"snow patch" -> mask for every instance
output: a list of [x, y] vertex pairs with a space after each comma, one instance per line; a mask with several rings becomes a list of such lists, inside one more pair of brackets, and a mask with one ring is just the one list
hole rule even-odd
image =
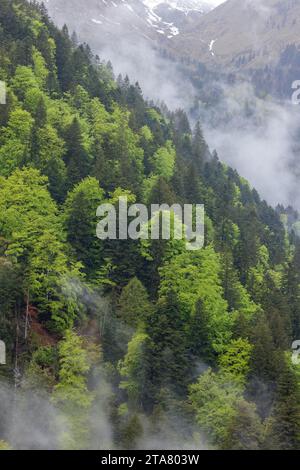
[[213, 47], [216, 41], [216, 39], [214, 40], [212, 40], [209, 45], [209, 50], [212, 56], [215, 56], [215, 54], [213, 50]]
[[170, 30], [172, 34], [172, 36], [176, 36], [179, 35], [180, 31], [179, 30], [176, 26], [172, 26], [171, 25]]

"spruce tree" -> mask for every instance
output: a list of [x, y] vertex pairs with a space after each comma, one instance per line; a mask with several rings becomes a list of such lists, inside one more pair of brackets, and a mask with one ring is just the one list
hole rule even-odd
[[192, 361], [198, 360], [202, 360], [206, 363], [211, 363], [215, 361], [215, 357], [210, 340], [209, 331], [209, 313], [206, 308], [202, 300], [199, 300], [196, 305], [195, 312], [191, 317], [188, 328], [189, 328], [188, 345], [189, 353], [191, 356]]
[[149, 302], [148, 295], [147, 291], [141, 282], [135, 277], [123, 288], [118, 304], [118, 313], [120, 317], [127, 325], [132, 327], [136, 327], [141, 324], [148, 319], [151, 313], [152, 309], [151, 303]]
[[241, 399], [236, 403], [235, 410], [236, 408], [236, 413], [228, 429], [228, 435], [223, 447], [228, 450], [259, 450], [262, 448], [263, 438], [263, 433], [264, 431], [261, 419], [259, 417], [256, 412], [256, 408], [254, 404], [250, 403], [243, 399]]
[[292, 260], [289, 262], [287, 271], [285, 275], [284, 282], [283, 290], [286, 297], [286, 301], [288, 304], [290, 309], [291, 317], [292, 330], [293, 338], [300, 338], [300, 244], [299, 240], [296, 240], [294, 252]]
[[170, 291], [166, 298], [160, 299], [153, 314], [149, 319], [146, 325], [146, 331], [152, 343], [151, 359], [152, 371], [152, 382], [155, 392], [158, 393], [161, 388], [168, 388], [174, 393], [182, 394], [186, 389], [188, 373], [188, 361], [186, 340], [186, 336], [184, 330], [184, 323], [177, 296], [173, 291]]
[[157, 181], [152, 189], [149, 199], [148, 203], [151, 204], [167, 204], [171, 206], [172, 205], [176, 202], [176, 197], [172, 189], [168, 183], [163, 177], [159, 177]]
[[283, 450], [300, 450], [300, 392], [298, 379], [288, 359], [286, 358], [280, 375], [278, 379], [278, 385], [276, 395], [275, 403], [272, 415], [272, 424], [270, 430], [271, 438], [275, 448]]
[[71, 189], [76, 183], [79, 182], [88, 175], [90, 167], [90, 158], [88, 153], [85, 148], [81, 129], [79, 121], [77, 118], [74, 118], [73, 122], [67, 130], [65, 138], [66, 143], [67, 147], [67, 151], [65, 156], [65, 160], [67, 167], [69, 184]]
[[94, 178], [88, 177], [75, 186], [73, 190], [69, 192], [65, 204], [65, 226], [67, 230], [67, 238], [75, 253], [77, 260], [82, 262], [85, 270], [88, 275], [97, 278], [97, 272], [101, 267], [103, 262], [102, 253], [103, 249], [101, 241], [96, 236], [97, 219], [96, 215], [97, 207], [103, 202], [104, 196], [103, 190], [100, 187], [98, 181]]
[[209, 149], [207, 144], [204, 138], [200, 123], [198, 120], [194, 130], [192, 144], [192, 149], [193, 161], [198, 171], [202, 173], [203, 171], [205, 162], [209, 159]]

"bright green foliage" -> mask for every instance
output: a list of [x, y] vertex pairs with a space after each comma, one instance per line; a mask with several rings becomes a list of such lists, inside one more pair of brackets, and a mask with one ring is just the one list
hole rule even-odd
[[6, 442], [2, 440], [0, 442], [0, 450], [12, 450], [12, 447]]
[[23, 256], [25, 251], [34, 249], [34, 244], [37, 234], [42, 235], [47, 228], [52, 232], [56, 232], [58, 240], [62, 240], [61, 225], [56, 206], [52, 200], [46, 185], [46, 178], [42, 177], [37, 170], [31, 169], [26, 169], [22, 170], [16, 170], [9, 178], [0, 180], [0, 220], [1, 232], [10, 242], [10, 254], [19, 257]]
[[34, 65], [33, 66], [34, 73], [36, 77], [40, 88], [44, 88], [46, 84], [49, 72], [47, 69], [45, 60], [42, 54], [35, 48], [34, 47], [32, 56]]
[[217, 351], [221, 351], [230, 339], [233, 319], [227, 310], [227, 304], [223, 297], [223, 291], [220, 280], [220, 264], [219, 257], [211, 246], [194, 253], [187, 252], [173, 258], [162, 267], [160, 271], [161, 277], [160, 296], [164, 296], [168, 292], [172, 290], [177, 293], [183, 317], [187, 322], [195, 312], [196, 305], [199, 300], [203, 302], [203, 307], [209, 314], [208, 320], [209, 324], [209, 339], [213, 347]]
[[60, 437], [60, 444], [63, 449], [85, 449], [88, 444], [88, 411], [90, 408], [93, 400], [93, 396], [89, 391], [87, 387], [87, 374], [90, 369], [87, 353], [84, 349], [82, 340], [73, 330], [66, 331], [64, 340], [59, 344], [59, 381], [55, 388], [52, 396], [52, 400], [57, 406], [61, 412], [61, 425], [65, 426], [65, 430]]
[[[136, 191], [142, 181], [143, 173], [143, 150], [138, 146], [139, 142], [139, 137], [133, 133], [129, 126], [129, 119], [130, 115], [115, 104], [112, 115], [109, 115], [102, 104], [97, 100], [92, 100], [88, 116], [91, 123], [92, 136], [94, 141], [93, 150], [95, 154], [94, 167], [94, 172], [101, 184], [106, 188], [110, 190], [114, 189], [119, 186]], [[102, 151], [106, 155], [105, 159]]]
[[247, 377], [250, 370], [250, 359], [252, 350], [252, 346], [247, 340], [241, 339], [233, 340], [226, 346], [224, 352], [220, 356], [218, 361], [220, 369], [223, 375], [228, 377], [228, 380], [233, 380], [237, 381], [241, 383], [246, 383]]
[[235, 405], [242, 396], [242, 388], [235, 382], [227, 381], [227, 378], [208, 369], [199, 379], [198, 382], [190, 386], [190, 392], [189, 397], [194, 410], [197, 423], [213, 444], [223, 447], [229, 436], [229, 427], [236, 415]]
[[53, 100], [49, 101], [47, 108], [47, 112], [49, 124], [50, 124], [59, 131], [61, 135], [65, 135], [74, 118], [73, 110], [69, 104], [65, 101], [61, 99], [60, 100], [56, 99], [58, 100]]
[[[186, 251], [186, 242], [182, 239], [176, 239], [175, 234], [178, 233], [183, 234], [183, 227], [181, 221], [178, 220], [173, 211], [165, 210], [156, 213], [150, 220], [147, 225], [142, 230], [149, 234], [148, 239], [141, 240], [140, 245], [140, 253], [145, 260], [144, 271], [140, 274], [144, 284], [148, 286], [148, 290], [151, 296], [156, 295], [160, 284], [160, 274], [159, 270], [162, 265], [178, 255]], [[168, 231], [166, 234], [166, 239], [152, 239], [151, 233], [162, 233], [162, 223], [164, 219], [170, 228], [170, 237]]]
[[147, 126], [143, 126], [140, 131], [141, 138], [148, 142], [153, 140], [153, 136], [151, 131], [149, 127]]
[[262, 301], [267, 294], [266, 289], [266, 284], [265, 282], [268, 271], [270, 270], [269, 265], [269, 254], [267, 249], [265, 246], [261, 246], [259, 252], [259, 258], [256, 266], [251, 268], [249, 272], [248, 281], [248, 288], [258, 302]]
[[[24, 106], [27, 111], [34, 117], [37, 122], [35, 123], [41, 128], [45, 123], [47, 115], [47, 110], [46, 105], [47, 97], [45, 93], [37, 88], [32, 88], [27, 91], [24, 102]], [[43, 115], [42, 117], [40, 111], [41, 103], [43, 106]]]
[[46, 179], [40, 175], [38, 171], [33, 169], [18, 170], [8, 178], [0, 180], [0, 226], [1, 232], [8, 241], [5, 253], [12, 261], [22, 268], [24, 275], [24, 287], [27, 296], [41, 303], [41, 308], [46, 312], [52, 312], [54, 322], [59, 321], [60, 315], [64, 315], [64, 310], [68, 312], [63, 323], [58, 326], [59, 330], [66, 326], [71, 326], [74, 319], [75, 313], [73, 309], [69, 310], [68, 302], [64, 299], [63, 294], [59, 295], [61, 282], [65, 276], [78, 276], [78, 267], [69, 263], [66, 252], [61, 220], [58, 215], [57, 208], [46, 187]]
[[48, 177], [49, 183], [49, 189], [55, 200], [61, 200], [65, 193], [66, 179], [67, 175], [66, 168], [63, 158], [65, 151], [65, 146], [63, 140], [58, 135], [56, 130], [48, 125], [37, 130], [36, 137], [36, 145], [37, 149], [36, 162], [36, 167], [40, 170], [42, 174]]
[[33, 71], [31, 67], [25, 66], [18, 66], [12, 81], [12, 87], [18, 98], [24, 99], [28, 91], [35, 88], [39, 88], [38, 80]]
[[164, 147], [160, 148], [153, 156], [151, 160], [152, 165], [154, 174], [161, 176], [168, 180], [173, 176], [176, 154], [176, 152], [171, 142], [172, 141], [167, 141]]
[[141, 182], [143, 175], [143, 153], [142, 149], [138, 147], [138, 138], [132, 131], [129, 126], [129, 114], [116, 107], [113, 114], [114, 124], [111, 129], [110, 134], [110, 141], [106, 144], [108, 153], [110, 153], [114, 159], [114, 163], [116, 170], [115, 177], [117, 177], [118, 185], [133, 190], [135, 192]]
[[30, 114], [26, 111], [18, 109], [11, 113], [7, 127], [2, 130], [0, 137], [1, 141], [0, 156], [0, 174], [4, 176], [9, 176], [17, 167], [21, 167], [29, 161], [30, 155], [30, 143], [33, 120]]
[[119, 301], [118, 306], [118, 310], [120, 318], [128, 325], [132, 327], [136, 327], [139, 325], [143, 324], [144, 321], [148, 319], [150, 314], [151, 314], [152, 308], [151, 304], [148, 298], [148, 294], [144, 286], [137, 278], [133, 278], [123, 289]]
[[147, 363], [147, 350], [149, 347], [149, 338], [147, 334], [139, 332], [137, 332], [128, 344], [128, 351], [123, 361], [119, 362], [119, 371], [122, 378], [123, 379], [120, 384], [120, 388], [126, 390], [130, 405], [134, 407], [139, 407], [144, 400], [148, 392], [147, 387], [148, 387], [147, 376], [150, 364]]

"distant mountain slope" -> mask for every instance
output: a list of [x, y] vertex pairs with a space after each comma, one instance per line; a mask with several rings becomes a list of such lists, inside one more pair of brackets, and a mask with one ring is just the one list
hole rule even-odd
[[103, 60], [112, 60], [116, 74], [128, 75], [142, 85], [145, 96], [165, 101], [171, 108], [183, 107], [194, 98], [188, 86], [182, 89], [182, 84], [186, 79], [186, 73], [178, 74], [177, 58], [170, 62], [166, 58], [171, 50], [167, 44], [193, 24], [210, 8], [206, 1], [188, 0], [183, 9], [181, 0], [171, 0], [158, 4], [157, 0], [86, 0], [84, 7], [81, 0], [49, 0], [46, 4], [50, 15], [60, 28], [66, 23], [70, 32], [76, 31], [79, 42], [86, 42]]
[[196, 23], [192, 25], [169, 45], [175, 54], [187, 56], [213, 66], [225, 66], [234, 70], [242, 68], [257, 68], [276, 63], [287, 46], [291, 44], [300, 45], [300, 0], [228, 0], [214, 10], [198, 19]]
[[[222, 76], [234, 73], [251, 79], [260, 93], [268, 93], [285, 98], [290, 95], [291, 82], [300, 77], [300, 0], [227, 0], [216, 8], [202, 0], [114, 0], [87, 0], [83, 9], [81, 0], [48, 0], [46, 4], [53, 19], [60, 26], [67, 23], [71, 31], [76, 30], [80, 41], [88, 42], [99, 55], [105, 58], [112, 57], [117, 69], [143, 80], [143, 74], [149, 64], [153, 64], [153, 50], [159, 51], [165, 61], [166, 56], [177, 62], [188, 64], [188, 68], [197, 74], [199, 63], [203, 64], [211, 71]], [[144, 79], [144, 87], [147, 92], [147, 86]]]
[[46, 4], [52, 17], [60, 24], [66, 22], [89, 40], [95, 35], [98, 42], [105, 43], [128, 38], [143, 40], [165, 48], [176, 56], [189, 57], [213, 67], [221, 65], [234, 69], [255, 67], [259, 68], [267, 64], [275, 63], [289, 44], [300, 44], [300, 0], [229, 0], [214, 9], [208, 2], [199, 0], [87, 0], [83, 9], [81, 0], [48, 0]]
[[175, 36], [180, 34], [179, 25], [184, 32], [204, 14], [208, 12], [211, 8], [207, 2], [199, 0], [166, 0], [162, 1], [156, 0], [87, 0], [83, 10], [81, 0], [48, 0], [46, 4], [53, 19], [60, 25], [67, 22], [69, 26], [85, 36], [99, 36], [97, 41], [105, 44], [114, 40], [123, 40], [127, 38], [134, 40], [145, 40], [150, 43], [155, 42], [159, 43], [162, 38], [171, 39]]

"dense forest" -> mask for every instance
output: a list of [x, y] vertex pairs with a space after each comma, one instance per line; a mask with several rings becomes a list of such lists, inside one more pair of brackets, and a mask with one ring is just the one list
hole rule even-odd
[[[49, 18], [44, 6], [22, 0], [0, 0], [0, 79], [7, 84], [7, 103], [0, 106], [0, 337], [7, 347], [7, 364], [0, 367], [0, 449], [136, 449], [141, 448], [300, 449], [300, 369], [291, 362], [291, 343], [300, 338], [300, 244], [291, 227], [289, 210], [270, 208], [237, 172], [221, 162], [217, 154], [208, 149], [199, 122], [192, 128], [184, 111], [170, 112], [144, 100], [140, 87], [125, 77], [114, 78], [112, 65], [94, 57], [88, 45], [80, 45], [67, 28], [57, 29]], [[205, 248], [189, 252], [179, 240], [99, 240], [96, 236], [96, 208], [105, 201], [114, 204], [125, 194], [129, 201], [147, 204], [176, 203], [206, 204]]]

